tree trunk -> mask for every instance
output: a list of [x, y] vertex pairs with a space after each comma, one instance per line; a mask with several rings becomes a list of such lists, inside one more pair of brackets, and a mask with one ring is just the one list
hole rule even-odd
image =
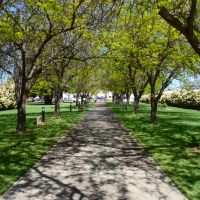
[[136, 95], [136, 98], [134, 95], [134, 113], [137, 114], [139, 113], [139, 99]]
[[118, 105], [119, 105], [119, 95], [117, 93], [115, 96], [115, 104]]
[[78, 101], [79, 97], [79, 93], [77, 91], [76, 96], [76, 107], [79, 107], [79, 102]]
[[84, 103], [84, 99], [83, 101], [84, 96], [82, 94], [81, 96], [81, 107], [83, 107]]
[[157, 107], [158, 103], [157, 99], [153, 96], [151, 98], [151, 123], [152, 123], [156, 124], [157, 122]]
[[52, 100], [53, 98], [52, 94], [48, 95], [44, 95], [44, 98], [45, 104], [50, 105], [52, 104]]
[[119, 104], [123, 106], [123, 94], [120, 94], [119, 103]]
[[17, 106], [17, 122], [16, 131], [18, 134], [22, 134], [25, 133], [26, 127], [26, 102], [27, 94], [30, 89], [30, 86], [25, 78], [25, 71], [20, 69], [23, 67], [15, 71], [15, 80], [14, 78], [15, 86], [15, 95]]
[[112, 97], [112, 103], [115, 103], [115, 94], [113, 94]]
[[59, 117], [61, 113], [60, 112], [60, 98], [59, 100], [55, 100], [55, 106], [54, 115], [57, 117]]
[[127, 92], [126, 97], [126, 110], [128, 110], [129, 100], [130, 96]]
[[62, 95], [62, 88], [61, 87], [57, 87], [55, 94], [55, 105], [54, 114], [57, 118], [58, 117], [61, 115], [60, 108], [60, 103]]
[[[17, 98], [17, 125], [16, 132], [19, 134], [23, 134], [25, 132], [26, 126], [25, 128], [26, 122], [26, 94], [22, 94], [21, 97], [22, 98]], [[20, 94], [20, 91], [19, 92]]]

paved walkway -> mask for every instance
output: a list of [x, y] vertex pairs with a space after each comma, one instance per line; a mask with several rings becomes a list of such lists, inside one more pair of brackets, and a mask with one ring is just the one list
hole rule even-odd
[[122, 127], [110, 110], [102, 104], [100, 104], [86, 115], [86, 117], [71, 131], [70, 135], [65, 137], [39, 162], [6, 193], [0, 199], [3, 200], [7, 199], [12, 200], [55, 200], [59, 199], [68, 200], [168, 200], [181, 200], [186, 199], [170, 181], [159, 169], [150, 158], [147, 157], [144, 151], [129, 134], [126, 129]]

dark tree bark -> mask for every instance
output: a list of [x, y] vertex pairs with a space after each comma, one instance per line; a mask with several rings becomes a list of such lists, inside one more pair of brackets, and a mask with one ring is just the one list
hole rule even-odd
[[[134, 97], [133, 111], [135, 114], [139, 113], [139, 107], [140, 99], [143, 94], [148, 83], [148, 79], [146, 73], [144, 73], [142, 77], [141, 75], [139, 79], [137, 76], [137, 75], [139, 71], [131, 62], [129, 66], [128, 64], [129, 75], [131, 86], [131, 87]], [[139, 60], [137, 59], [136, 58], [137, 62], [138, 68], [142, 69], [143, 67]]]
[[133, 110], [135, 114], [139, 113], [139, 108], [140, 100], [142, 96], [144, 93], [146, 87], [148, 83], [148, 79], [144, 78], [147, 80], [143, 80], [143, 81], [139, 86], [138, 84], [138, 89], [136, 86], [132, 87], [132, 89], [134, 97], [134, 101]]
[[118, 105], [122, 105], [123, 103], [123, 101], [122, 94], [116, 94], [115, 99], [115, 103]]
[[126, 110], [128, 110], [129, 102], [130, 96], [128, 92], [126, 94]]
[[156, 124], [157, 122], [157, 109], [158, 103], [165, 89], [166, 88], [167, 88], [175, 76], [179, 73], [180, 67], [176, 67], [166, 78], [165, 81], [163, 81], [162, 85], [159, 91], [157, 93], [156, 90], [156, 82], [160, 74], [160, 70], [158, 70], [152, 71], [147, 73], [150, 86], [151, 90], [151, 99], [150, 97], [151, 103], [151, 123]]
[[115, 103], [115, 98], [116, 94], [114, 93], [113, 92], [112, 99], [112, 103]]
[[60, 103], [62, 98], [63, 88], [63, 82], [65, 70], [69, 65], [74, 55], [71, 56], [66, 58], [65, 55], [64, 55], [60, 61], [62, 62], [55, 63], [54, 68], [54, 72], [56, 76], [57, 80], [57, 86], [56, 84], [54, 92], [55, 98], [55, 105], [54, 116], [59, 117], [61, 115], [60, 108]]
[[115, 97], [114, 99], [115, 94], [113, 92], [112, 97], [112, 103], [114, 103], [114, 101]]
[[123, 105], [123, 96], [125, 95], [121, 94], [120, 93], [119, 100], [119, 104], [122, 105]]
[[157, 122], [157, 108], [158, 100], [159, 100], [157, 95], [156, 97], [156, 82], [160, 74], [160, 70], [153, 70], [149, 72], [147, 72], [147, 74], [150, 86], [151, 92], [150, 101], [151, 99], [151, 117], [150, 119], [151, 123], [156, 124]]
[[134, 112], [135, 114], [139, 113], [139, 100], [138, 96], [134, 95]]
[[26, 128], [26, 100], [28, 93], [30, 90], [32, 85], [30, 81], [27, 81], [26, 76], [26, 70], [25, 72], [26, 66], [25, 52], [23, 49], [21, 50], [22, 58], [17, 64], [17, 67], [14, 72], [15, 91], [15, 95], [17, 106], [17, 124], [16, 131], [18, 134], [22, 134], [25, 132]]
[[194, 24], [195, 16], [197, 8], [197, 0], [191, 0], [191, 3], [190, 12], [186, 19], [186, 22], [184, 23], [180, 21], [177, 17], [169, 12], [167, 8], [163, 6], [159, 8], [159, 15], [172, 26], [185, 36], [187, 40], [192, 47], [199, 56], [200, 56], [200, 42], [195, 33], [195, 30], [198, 34], [200, 31], [200, 27], [198, 27]]
[[[37, 76], [36, 76], [30, 80], [27, 80], [25, 74], [25, 67], [20, 67], [15, 70], [14, 83], [15, 81], [15, 95], [17, 106], [17, 123], [16, 132], [20, 134], [22, 134], [24, 133], [26, 129], [25, 124], [26, 126], [26, 100], [29, 92], [33, 84], [37, 78]], [[22, 65], [25, 65], [25, 62], [23, 62]]]
[[55, 103], [54, 116], [59, 117], [61, 115], [60, 108], [60, 104], [62, 96], [62, 88], [59, 86], [58, 86], [55, 91]]
[[84, 95], [81, 95], [81, 107], [85, 106], [84, 105]]
[[114, 102], [115, 104], [119, 104], [119, 99], [118, 101], [119, 97], [117, 96], [119, 96], [116, 92], [114, 95]]
[[23, 134], [25, 132], [26, 126], [25, 128], [26, 122], [26, 95], [24, 94], [20, 95], [19, 93], [20, 97], [21, 95], [20, 99], [17, 99], [17, 125], [16, 132], [19, 134]]
[[79, 97], [80, 93], [78, 92], [76, 92], [76, 107], [80, 108], [78, 107], [80, 107], [79, 102]]
[[157, 110], [158, 102], [157, 97], [156, 99], [154, 95], [152, 95], [151, 98], [151, 123], [156, 124], [157, 122]]
[[44, 100], [46, 105], [51, 105], [52, 103], [53, 95], [51, 94], [47, 95], [44, 95]]

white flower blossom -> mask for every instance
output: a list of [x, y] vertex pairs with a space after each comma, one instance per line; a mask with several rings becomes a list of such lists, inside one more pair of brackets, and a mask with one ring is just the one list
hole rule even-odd
[[[184, 108], [196, 109], [200, 110], [200, 91], [183, 91], [181, 92], [176, 92], [165, 94], [163, 94], [160, 100], [160, 103], [165, 103], [170, 106], [172, 106]], [[150, 95], [143, 95], [141, 99], [141, 102], [149, 103], [150, 101]]]
[[11, 109], [16, 107], [16, 103], [14, 91], [14, 83], [12, 81], [8, 81], [5, 83], [0, 85], [0, 110], [2, 110]]

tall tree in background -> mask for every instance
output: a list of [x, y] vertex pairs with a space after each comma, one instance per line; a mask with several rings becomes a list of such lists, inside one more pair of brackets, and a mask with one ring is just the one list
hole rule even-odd
[[51, 83], [52, 82], [48, 81], [46, 74], [42, 73], [38, 78], [36, 81], [33, 85], [30, 91], [28, 96], [33, 97], [39, 96], [43, 96], [44, 98], [44, 103], [48, 105], [52, 104], [53, 94]]
[[[123, 91], [122, 87], [127, 88], [126, 92], [128, 95], [130, 88], [134, 96], [134, 102], [133, 106], [134, 110], [134, 114], [139, 112], [139, 101], [146, 88], [148, 81], [147, 75], [145, 71], [149, 64], [143, 62], [143, 59], [140, 55], [140, 51], [144, 51], [147, 47], [147, 39], [152, 36], [149, 33], [149, 29], [150, 17], [144, 16], [144, 9], [137, 8], [131, 4], [129, 4], [122, 6], [119, 18], [120, 19], [111, 30], [107, 29], [107, 35], [105, 30], [103, 36], [104, 38], [105, 48], [109, 52], [107, 53], [108, 59], [107, 65], [108, 67], [108, 73], [110, 70], [110, 77], [109, 83], [112, 79], [113, 84], [117, 86], [117, 88], [121, 87], [121, 91]], [[119, 79], [117, 84], [114, 80], [117, 75], [118, 74]], [[112, 77], [112, 69], [115, 73]], [[124, 83], [119, 83], [120, 81]], [[117, 69], [118, 73], [116, 73]]]
[[85, 102], [89, 97], [92, 92], [94, 93], [96, 90], [96, 83], [95, 85], [96, 80], [95, 73], [96, 70], [92, 63], [92, 61], [88, 61], [90, 62], [85, 62], [79, 63], [79, 66], [77, 70], [79, 71], [75, 77], [74, 75], [74, 77], [69, 84], [69, 91], [75, 93], [76, 93], [76, 103], [78, 107], [79, 105], [79, 98], [81, 99], [80, 106], [83, 106]]
[[78, 43], [82, 35], [82, 34], [70, 32], [70, 34], [68, 33], [64, 34], [59, 38], [55, 41], [54, 45], [55, 45], [53, 49], [58, 49], [56, 50], [60, 52], [56, 60], [54, 60], [51, 64], [51, 70], [50, 68], [51, 73], [52, 73], [50, 77], [54, 80], [52, 82], [53, 94], [55, 99], [55, 103], [54, 116], [59, 117], [61, 113], [60, 112], [60, 103], [62, 98], [63, 90], [65, 87], [69, 78], [70, 77], [66, 78], [65, 74], [69, 67], [72, 61], [78, 53]]

